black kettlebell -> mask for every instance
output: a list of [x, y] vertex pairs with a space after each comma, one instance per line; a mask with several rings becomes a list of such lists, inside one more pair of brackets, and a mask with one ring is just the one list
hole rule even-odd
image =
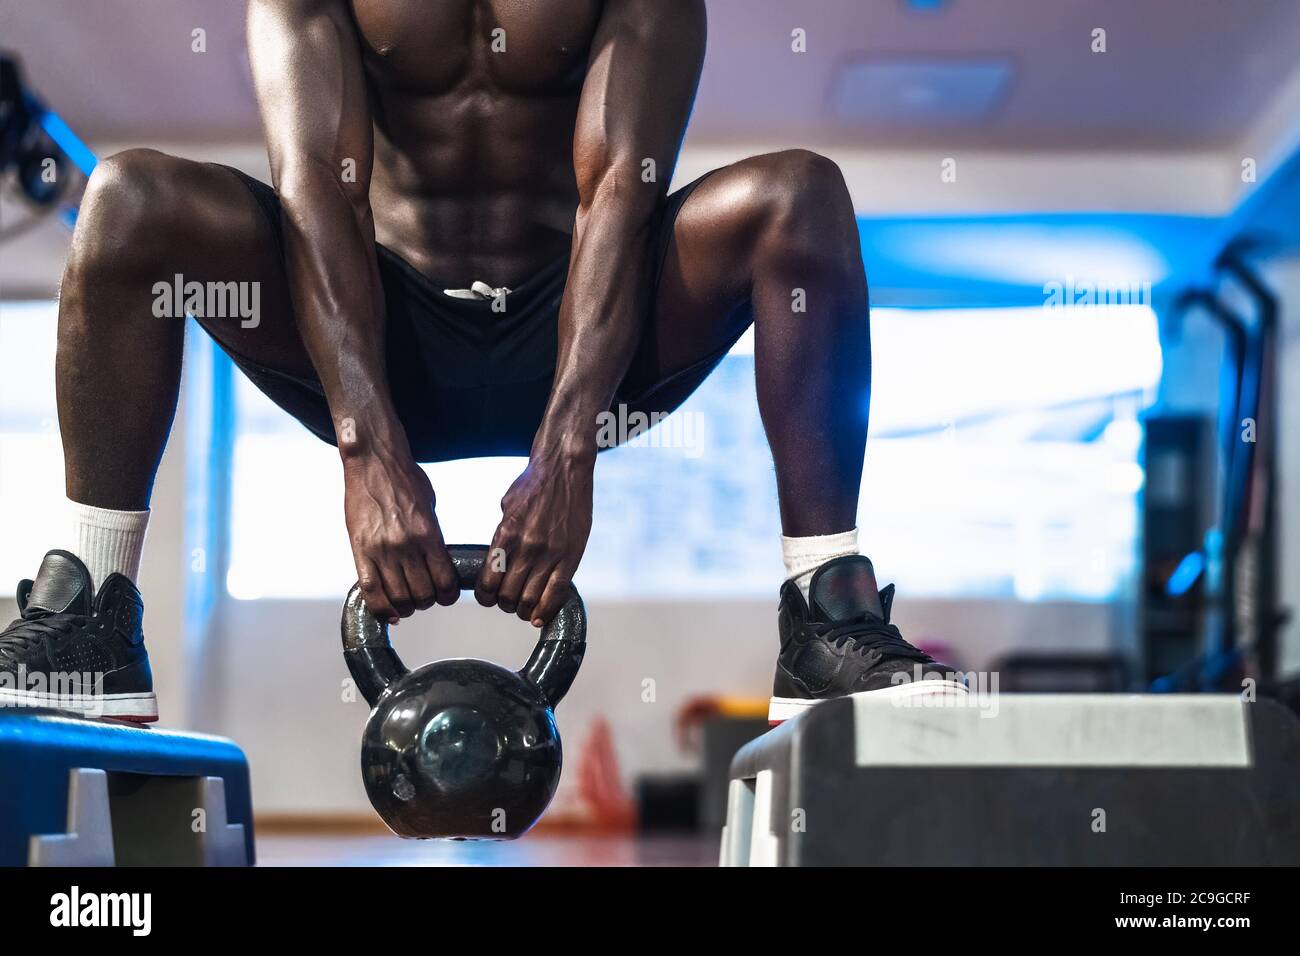
[[[391, 646], [387, 626], [371, 615], [355, 585], [344, 604], [341, 627], [345, 659], [358, 688], [372, 707], [362, 739], [361, 764], [365, 789], [376, 811], [396, 834], [408, 838], [514, 839], [532, 827], [552, 800], [561, 773], [562, 749], [553, 711], [574, 680], [585, 652], [586, 617], [582, 600], [574, 588], [558, 614], [544, 629], [529, 660], [518, 674], [488, 661], [464, 658], [437, 661], [408, 672]], [[448, 547], [462, 590], [473, 589], [488, 554], [488, 547], [459, 545]]]

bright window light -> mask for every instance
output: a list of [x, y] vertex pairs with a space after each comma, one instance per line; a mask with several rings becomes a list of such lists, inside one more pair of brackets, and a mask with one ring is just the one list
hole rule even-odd
[[55, 540], [61, 530], [53, 524], [63, 512], [64, 490], [62, 449], [57, 424], [54, 390], [55, 331], [57, 320], [57, 302], [45, 301], [0, 302], [0, 513], [3, 517], [0, 552], [0, 594], [13, 595], [19, 579], [33, 576], [46, 550], [65, 542]]
[[[873, 315], [874, 381], [872, 424], [859, 517], [864, 545], [883, 575], [911, 595], [999, 595], [1026, 599], [1109, 600], [1134, 573], [1138, 494], [1143, 484], [1137, 416], [1161, 375], [1155, 316], [1144, 307], [917, 311], [877, 309]], [[753, 337], [746, 337], [680, 412], [701, 422], [699, 447], [624, 447], [599, 457], [594, 530], [577, 582], [589, 596], [618, 598], [772, 596], [781, 573], [774, 477], [753, 394]], [[337, 453], [305, 432], [238, 375], [228, 592], [236, 597], [340, 598], [355, 576], [342, 519], [342, 488]], [[51, 545], [51, 524], [63, 501], [62, 457], [53, 390], [56, 303], [0, 303], [0, 504], [7, 524], [0, 554], [0, 586], [7, 594]], [[488, 541], [499, 517], [498, 501], [524, 465], [523, 459], [483, 459], [427, 466], [438, 494], [440, 520], [449, 541]]]
[[[1089, 309], [877, 310], [873, 313], [874, 381], [871, 430], [859, 517], [863, 544], [882, 576], [912, 596], [980, 596], [1101, 601], [1113, 598], [1135, 574], [1138, 494], [1142, 483], [1138, 416], [1159, 380], [1161, 366], [1155, 316], [1146, 306]], [[692, 448], [649, 444], [603, 453], [599, 458], [593, 533], [576, 582], [588, 598], [774, 597], [781, 578], [775, 482], [753, 392], [753, 340], [748, 336], [676, 415], [697, 417], [703, 444]], [[341, 598], [355, 577], [342, 516], [342, 485], [336, 450], [314, 439], [239, 376], [228, 591], [235, 597]], [[487, 542], [499, 517], [499, 500], [524, 465], [524, 459], [481, 459], [427, 466], [438, 497], [439, 519], [449, 542]]]
[[1161, 355], [1154, 313], [1146, 306], [1116, 306], [1101, 308], [1034, 308], [912, 311], [879, 309], [872, 315], [873, 371], [872, 419], [875, 431], [892, 434], [962, 419], [970, 420], [1043, 409], [1153, 388], [1161, 375]]
[[1064, 230], [1055, 222], [972, 222], [950, 229], [887, 228], [892, 256], [958, 280], [1001, 281], [1033, 288], [1042, 284], [1044, 277], [1058, 277], [1063, 283], [1073, 276], [1082, 281], [1111, 284], [1125, 290], [1133, 284], [1158, 283], [1168, 277], [1172, 267], [1165, 254], [1150, 242], [1131, 234], [1121, 227], [1099, 224], [1089, 226], [1073, 225]]

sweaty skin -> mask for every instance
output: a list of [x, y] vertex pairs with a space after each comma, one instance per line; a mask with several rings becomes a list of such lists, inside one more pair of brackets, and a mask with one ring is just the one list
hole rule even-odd
[[[251, 0], [248, 21], [250, 57], [285, 228], [288, 278], [297, 324], [330, 406], [344, 467], [346, 519], [363, 593], [372, 612], [391, 621], [459, 594], [434, 511], [433, 487], [414, 460], [385, 383], [383, 304], [374, 241], [389, 246], [426, 274], [512, 286], [563, 252], [572, 233], [572, 258], [559, 319], [559, 350], [553, 391], [524, 472], [502, 500], [503, 517], [491, 543], [506, 554], [505, 570], [491, 562], [475, 591], [480, 603], [523, 611], [539, 627], [561, 606], [590, 534], [597, 414], [608, 408], [630, 363], [646, 318], [653, 216], [665, 197], [705, 53], [703, 0], [442, 0]], [[647, 160], [654, 163], [653, 181], [642, 179]]]

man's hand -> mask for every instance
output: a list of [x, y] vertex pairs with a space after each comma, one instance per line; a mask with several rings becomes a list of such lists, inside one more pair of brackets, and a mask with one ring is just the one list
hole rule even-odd
[[[494, 550], [481, 573], [475, 596], [484, 605], [496, 604], [539, 627], [551, 620], [567, 597], [590, 532], [597, 417], [610, 409], [650, 319], [654, 237], [702, 67], [705, 33], [705, 0], [606, 0], [592, 43], [573, 135], [574, 170], [579, 202], [575, 215], [571, 260], [558, 318], [556, 369], [546, 410], [533, 441], [529, 465], [502, 500], [503, 519], [493, 539]], [[650, 160], [658, 175], [644, 179], [645, 164]]]
[[[502, 500], [503, 517], [492, 540], [492, 548], [475, 591], [480, 605], [497, 605], [539, 628], [550, 621], [569, 597], [569, 585], [584, 552], [592, 524], [593, 481], [595, 453], [576, 457], [559, 454], [534, 454], [521, 476], [514, 482]], [[504, 555], [504, 564], [495, 557]]]
[[344, 461], [345, 489], [345, 516], [360, 585], [367, 606], [377, 619], [391, 624], [435, 603], [448, 606], [456, 601], [461, 590], [434, 513], [434, 493], [427, 475], [413, 460], [395, 462], [372, 456]]

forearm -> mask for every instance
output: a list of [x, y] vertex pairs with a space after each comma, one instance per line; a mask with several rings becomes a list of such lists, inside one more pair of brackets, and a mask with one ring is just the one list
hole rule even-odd
[[290, 292], [300, 333], [324, 389], [343, 457], [406, 445], [387, 388], [384, 358], [384, 307], [377, 263], [369, 191], [373, 154], [373, 132], [359, 45], [346, 0], [249, 0], [248, 39], [253, 76], [266, 134], [273, 179], [280, 197]]
[[280, 180], [287, 265], [296, 318], [304, 343], [323, 387], [332, 416], [341, 453], [345, 458], [403, 446], [405, 441], [392, 402], [386, 378], [382, 288], [379, 279], [369, 204], [348, 200], [331, 170], [307, 168], [286, 173]]
[[533, 446], [533, 455], [578, 455], [595, 460], [598, 415], [608, 410], [630, 364], [649, 313], [652, 239], [656, 212], [665, 197], [697, 83], [704, 52], [705, 14], [703, 0], [606, 0], [593, 44], [575, 126], [574, 162], [580, 205], [575, 225], [573, 253], [560, 316], [557, 367], [550, 400]]
[[556, 373], [548, 405], [533, 445], [534, 454], [551, 453], [595, 458], [598, 415], [609, 409], [633, 356], [645, 321], [651, 270], [650, 257], [654, 199], [633, 203], [614, 197], [600, 197], [577, 216], [571, 265], [559, 316], [559, 339]]

